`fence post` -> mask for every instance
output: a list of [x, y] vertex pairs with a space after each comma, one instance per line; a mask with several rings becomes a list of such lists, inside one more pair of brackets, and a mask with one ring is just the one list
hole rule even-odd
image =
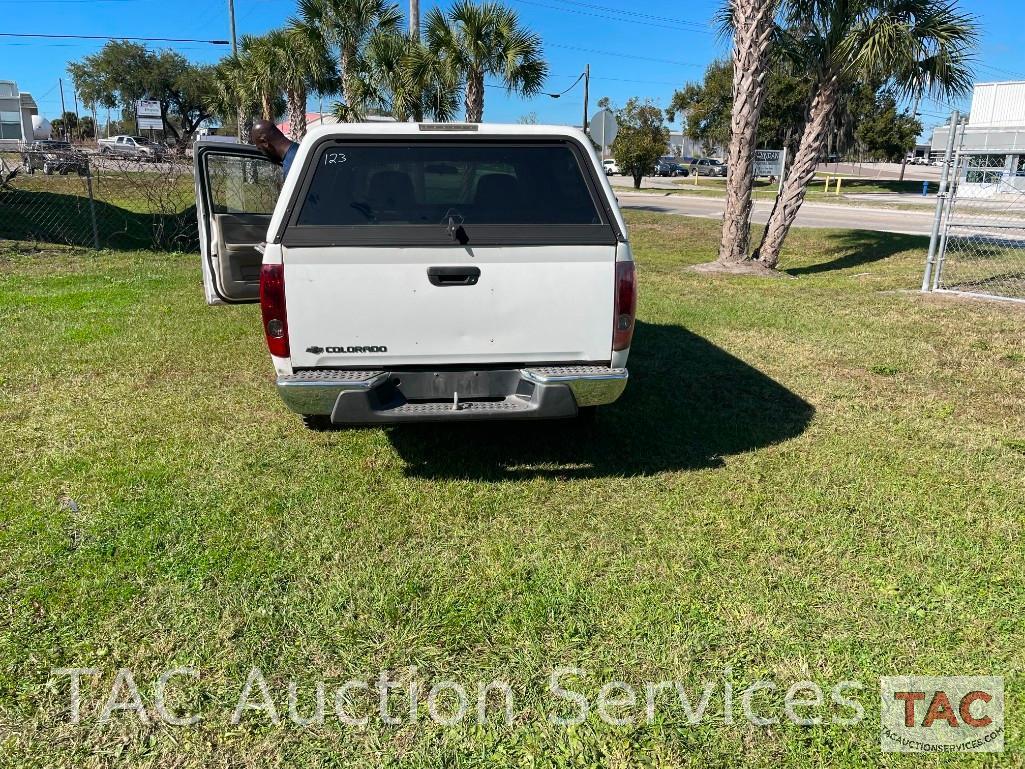
[[98, 231], [92, 183], [92, 171], [91, 164], [87, 166], [86, 180], [89, 200], [89, 205], [94, 249], [99, 250], [100, 246], [99, 244]]
[[960, 120], [960, 114], [958, 110], [954, 110], [951, 116], [950, 128], [942, 168], [938, 191], [934, 218], [931, 231], [926, 263], [921, 290], [923, 292], [931, 291], [933, 287], [932, 282], [938, 244], [940, 227], [946, 203], [946, 192], [955, 137]]

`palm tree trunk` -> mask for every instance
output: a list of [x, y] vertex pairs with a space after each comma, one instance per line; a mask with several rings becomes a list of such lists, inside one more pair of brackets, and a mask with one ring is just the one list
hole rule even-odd
[[727, 194], [719, 254], [719, 261], [725, 263], [741, 262], [748, 259], [754, 166], [758, 124], [765, 98], [769, 47], [775, 3], [771, 0], [732, 0], [735, 31], [733, 62], [733, 104], [731, 116], [731, 137], [728, 156]]
[[817, 166], [821, 160], [830, 121], [837, 102], [839, 86], [836, 76], [830, 76], [821, 84], [810, 105], [808, 120], [790, 170], [785, 179], [781, 193], [777, 198], [765, 228], [762, 241], [754, 256], [766, 267], [775, 268], [778, 263], [783, 244], [805, 198], [808, 186], [814, 177]]
[[263, 113], [262, 117], [266, 120], [273, 121], [274, 117], [273, 112], [272, 97], [269, 92], [264, 92], [261, 96], [262, 111]]
[[250, 139], [250, 133], [252, 126], [252, 122], [251, 115], [244, 109], [240, 106], [237, 110], [236, 114], [239, 139], [243, 143], [249, 143]]
[[354, 122], [354, 116], [356, 112], [353, 102], [354, 94], [353, 72], [352, 71], [356, 57], [356, 52], [350, 46], [342, 46], [340, 56], [342, 100], [346, 108], [346, 122]]
[[412, 39], [418, 41], [420, 40], [420, 8], [419, 0], [410, 0], [409, 7], [409, 32]]
[[478, 123], [482, 121], [484, 101], [484, 78], [483, 71], [469, 71], [467, 78], [465, 102], [466, 116], [467, 123]]
[[298, 142], [302, 140], [307, 130], [306, 113], [306, 107], [307, 95], [305, 90], [299, 89], [291, 90], [287, 93], [287, 100], [289, 123], [289, 133], [292, 140]]

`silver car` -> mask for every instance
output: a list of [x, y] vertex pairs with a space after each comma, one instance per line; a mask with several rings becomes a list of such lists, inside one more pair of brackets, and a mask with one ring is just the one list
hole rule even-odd
[[727, 174], [727, 166], [723, 161], [713, 158], [700, 158], [692, 163], [690, 167], [691, 173], [700, 176], [725, 177]]

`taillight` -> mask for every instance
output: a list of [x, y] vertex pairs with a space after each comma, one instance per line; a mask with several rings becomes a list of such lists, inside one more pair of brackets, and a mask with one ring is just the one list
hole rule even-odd
[[283, 264], [265, 264], [261, 266], [260, 281], [260, 299], [263, 322], [267, 344], [271, 354], [278, 357], [289, 357], [289, 345], [286, 308]]
[[616, 262], [613, 350], [618, 351], [628, 349], [631, 343], [635, 322], [637, 291], [635, 269], [633, 261]]

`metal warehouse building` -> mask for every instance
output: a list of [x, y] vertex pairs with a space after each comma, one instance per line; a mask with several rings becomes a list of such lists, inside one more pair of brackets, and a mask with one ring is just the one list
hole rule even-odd
[[[1025, 189], [1025, 80], [976, 84], [974, 89], [970, 113], [967, 122], [962, 124], [954, 146], [964, 160], [967, 170], [960, 182], [959, 194], [963, 197], [993, 197], [1003, 194], [1021, 194]], [[934, 128], [930, 154], [933, 159], [943, 159], [950, 130], [948, 126]]]

